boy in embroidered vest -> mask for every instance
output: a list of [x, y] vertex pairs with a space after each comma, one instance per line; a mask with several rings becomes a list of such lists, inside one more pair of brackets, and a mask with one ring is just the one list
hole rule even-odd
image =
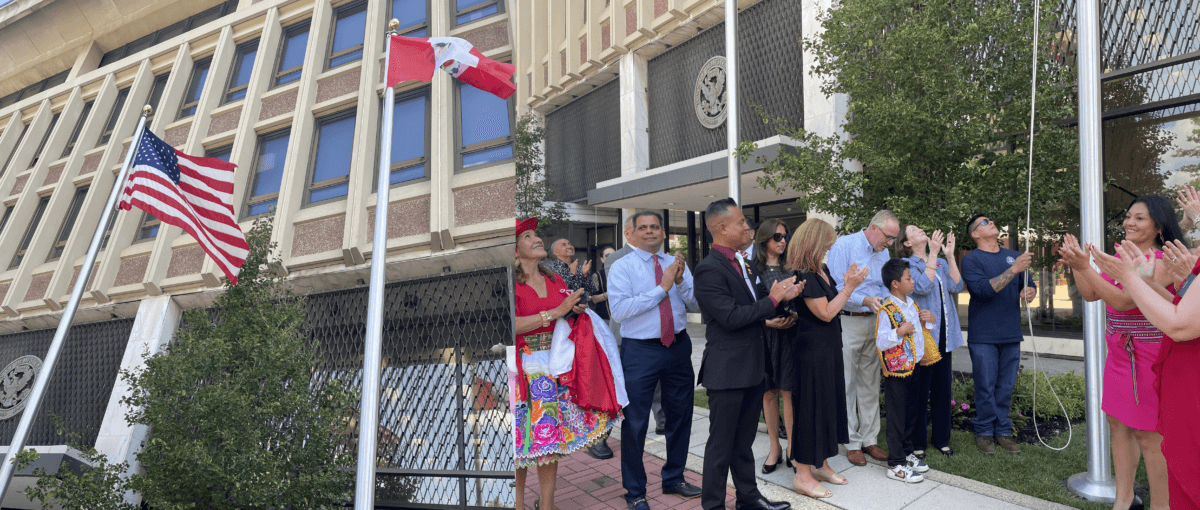
[[[891, 293], [882, 303], [877, 317], [876, 344], [881, 360], [887, 421], [888, 477], [908, 483], [923, 482], [922, 474], [930, 468], [914, 455], [912, 438], [916, 425], [919, 379], [912, 376], [919, 362], [925, 364], [936, 360], [923, 360], [928, 342], [933, 342], [928, 327], [919, 323], [932, 324], [936, 319], [930, 311], [921, 310], [910, 296], [914, 287], [907, 261], [900, 259], [891, 259], [884, 264], [881, 271], [882, 282]], [[931, 354], [940, 357], [934, 348]]]

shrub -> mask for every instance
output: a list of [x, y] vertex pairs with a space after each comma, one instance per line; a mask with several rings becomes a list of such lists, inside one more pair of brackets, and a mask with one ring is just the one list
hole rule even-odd
[[[1067, 418], [1071, 420], [1083, 419], [1086, 413], [1085, 384], [1084, 376], [1073, 371], [1049, 376], [1049, 385], [1043, 372], [1036, 372], [1037, 379], [1036, 418], [1041, 419]], [[1012, 410], [1030, 417], [1034, 415], [1034, 371], [1023, 371], [1018, 376], [1013, 395]], [[1055, 392], [1062, 403], [1061, 409], [1055, 397]], [[1066, 415], [1063, 414], [1063, 407], [1066, 411]]]

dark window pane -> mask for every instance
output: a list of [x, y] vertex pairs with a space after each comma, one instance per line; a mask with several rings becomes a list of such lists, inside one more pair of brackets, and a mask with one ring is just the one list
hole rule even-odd
[[155, 34], [151, 34], [129, 43], [126, 47], [126, 55], [131, 55], [151, 47], [155, 41]]
[[401, 31], [405, 28], [420, 24], [426, 23], [427, 3], [430, 0], [392, 0], [391, 5], [391, 18], [398, 19]]
[[427, 29], [423, 28], [414, 31], [402, 34], [403, 36], [408, 37], [428, 37], [427, 33]]
[[362, 50], [358, 50], [340, 56], [332, 59], [331, 58], [329, 67], [336, 67], [340, 65], [360, 60], [362, 55]]
[[427, 96], [422, 95], [417, 97], [401, 101], [394, 105], [391, 162], [393, 164], [426, 155], [426, 106]]
[[324, 200], [347, 196], [348, 186], [347, 182], [337, 185], [328, 187], [312, 191], [310, 197], [310, 202], [318, 202]]
[[55, 113], [52, 118], [51, 122], [42, 139], [29, 166], [31, 168], [35, 166], [40, 159], [48, 140], [55, 128], [61, 113]]
[[156, 39], [156, 43], [166, 41], [184, 33], [187, 29], [187, 20], [184, 20], [160, 30], [157, 35]]
[[78, 188], [73, 198], [70, 208], [58, 235], [55, 244], [52, 248], [49, 259], [52, 260], [59, 258], [65, 249], [65, 245], [70, 236], [88, 190], [88, 186], [85, 185]]
[[165, 89], [166, 84], [169, 78], [170, 73], [168, 72], [161, 75], [156, 76], [154, 80], [148, 102], [156, 111], [159, 108], [161, 99]]
[[258, 203], [250, 206], [249, 211], [250, 216], [268, 213], [271, 207], [277, 205], [277, 200], [270, 200], [264, 202]]
[[120, 59], [124, 52], [124, 48], [123, 47], [105, 53], [102, 57], [101, 61], [98, 65], [98, 68], [101, 68]]
[[117, 217], [117, 211], [112, 211], [109, 217], [109, 220], [105, 228], [105, 233], [102, 239], [102, 242], [99, 249], [102, 250], [106, 249], [109, 239]]
[[303, 65], [308, 39], [309, 32], [307, 26], [301, 31], [289, 34], [283, 51], [279, 68], [280, 71]]
[[78, 140], [81, 131], [93, 107], [93, 102], [86, 102], [76, 125], [72, 132], [71, 136], [63, 152], [61, 157], [66, 157], [71, 154]]
[[11, 214], [14, 208], [14, 205], [7, 206], [3, 215], [2, 219], [0, 219], [0, 233], [3, 233], [5, 227], [11, 216]]
[[159, 230], [159, 225], [156, 224], [152, 226], [144, 227], [140, 230], [138, 236], [138, 240], [154, 238], [157, 234]]
[[344, 14], [340, 14], [336, 22], [333, 44], [331, 51], [335, 54], [359, 45], [363, 44], [365, 27], [366, 14], [365, 10], [352, 9], [350, 11], [358, 11]]
[[129, 87], [119, 91], [114, 105], [105, 128], [96, 146], [105, 145], [109, 140], [118, 120], [120, 115], [124, 108], [129, 91]]
[[513, 158], [513, 152], [511, 144], [501, 146], [487, 149], [463, 155], [463, 167], [465, 168], [476, 165]]
[[50, 196], [43, 196], [40, 200], [34, 216], [29, 225], [16, 254], [10, 265], [10, 269], [20, 265], [31, 241], [32, 236], [36, 231], [50, 199]]
[[468, 146], [479, 142], [510, 136], [509, 105], [507, 101], [466, 84], [459, 86], [461, 103], [462, 146]]
[[281, 76], [278, 79], [278, 85], [281, 85], [295, 81], [300, 78], [301, 74], [301, 70], [298, 70]]
[[[353, 140], [355, 124], [355, 117], [348, 116], [340, 119], [323, 122], [319, 128], [317, 153], [315, 159], [312, 182], [315, 183], [338, 177], [349, 175], [352, 151], [348, 149], [353, 147]], [[317, 200], [314, 193], [313, 201]]]
[[456, 0], [456, 8], [461, 11], [461, 10], [478, 5], [490, 2], [492, 0]]
[[225, 146], [212, 149], [205, 152], [205, 157], [217, 159], [227, 162], [229, 162], [231, 155], [231, 146]]
[[456, 17], [456, 23], [460, 25], [495, 14], [499, 12], [497, 5], [491, 6], [479, 9], [460, 15]]
[[192, 88], [189, 92], [187, 99], [190, 102], [199, 100], [203, 91], [203, 87], [209, 69], [207, 61], [202, 67], [196, 70]]
[[21, 132], [18, 136], [17, 141], [12, 150], [8, 155], [3, 166], [0, 166], [0, 175], [7, 168], [13, 157], [19, 148], [24, 136], [28, 130], [29, 124], [24, 124]]
[[191, 19], [191, 27], [196, 28], [220, 18], [225, 7], [224, 5], [220, 5], [195, 15]]
[[255, 184], [252, 197], [278, 192], [280, 187], [281, 179], [286, 156], [287, 145], [290, 139], [290, 134], [280, 137], [266, 140], [262, 143], [259, 158]]
[[234, 88], [248, 84], [256, 56], [257, 50], [257, 42], [253, 48], [249, 48], [244, 53], [240, 54], [240, 60], [235, 76], [231, 85]]
[[426, 175], [424, 164], [420, 165], [393, 170], [390, 175], [390, 184], [394, 185], [411, 180], [421, 178]]

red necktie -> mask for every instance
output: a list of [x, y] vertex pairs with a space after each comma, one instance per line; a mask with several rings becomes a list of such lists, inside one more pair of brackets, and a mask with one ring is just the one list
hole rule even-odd
[[[673, 342], [675, 338], [674, 326], [669, 294], [658, 303], [660, 322], [660, 338], [664, 346], [669, 347]], [[663, 277], [663, 270], [658, 259], [657, 254], [651, 254], [654, 262], [655, 279], [656, 285], [661, 285]]]

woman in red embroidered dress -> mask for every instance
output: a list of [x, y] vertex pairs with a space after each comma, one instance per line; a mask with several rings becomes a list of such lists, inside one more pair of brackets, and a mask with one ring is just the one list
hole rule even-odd
[[537, 507], [552, 510], [558, 459], [563, 456], [591, 446], [603, 438], [614, 422], [616, 415], [582, 408], [572, 402], [567, 389], [550, 371], [550, 349], [556, 320], [570, 312], [583, 313], [587, 306], [579, 304], [583, 290], [571, 292], [559, 277], [538, 262], [547, 256], [543, 241], [534, 234], [538, 219], [532, 218], [516, 223], [516, 250], [515, 285], [517, 374], [509, 389], [515, 393], [512, 408], [515, 432], [516, 507], [523, 510], [525, 482], [528, 468], [537, 466], [541, 498]]

